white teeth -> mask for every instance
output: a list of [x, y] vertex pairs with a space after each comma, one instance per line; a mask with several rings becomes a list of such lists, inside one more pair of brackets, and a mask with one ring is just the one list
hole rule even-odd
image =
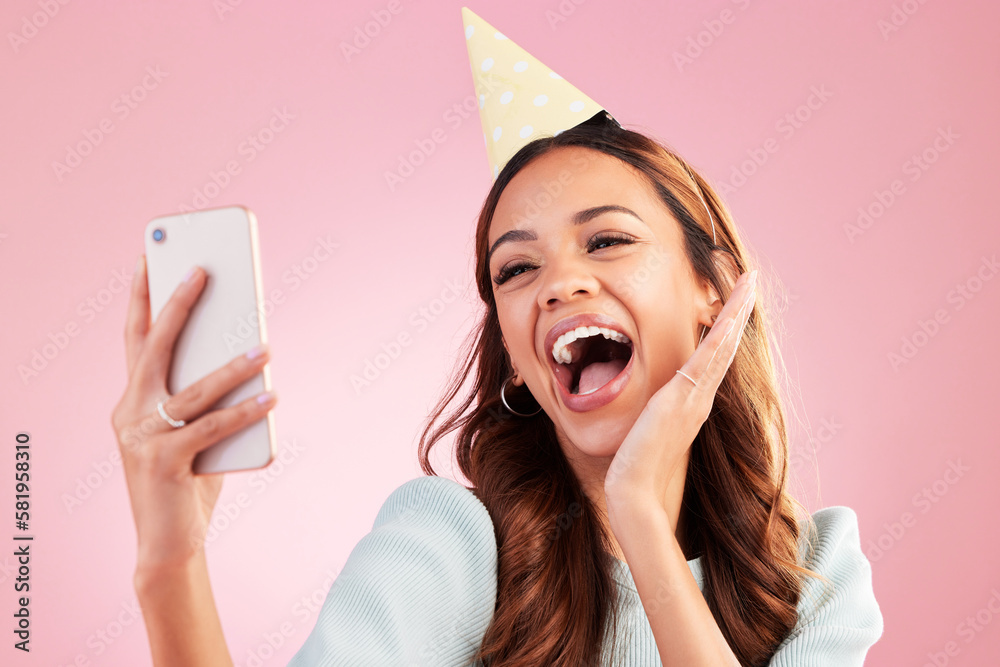
[[570, 344], [579, 339], [601, 334], [607, 339], [626, 344], [630, 343], [629, 338], [620, 332], [605, 327], [589, 326], [582, 326], [562, 334], [556, 341], [552, 350], [553, 357], [556, 362], [562, 364], [571, 364], [573, 360]]

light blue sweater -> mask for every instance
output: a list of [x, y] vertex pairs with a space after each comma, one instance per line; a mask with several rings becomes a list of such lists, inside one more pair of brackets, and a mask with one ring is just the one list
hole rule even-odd
[[[290, 663], [290, 667], [319, 666], [469, 666], [495, 611], [497, 552], [492, 521], [484, 505], [464, 486], [447, 478], [428, 476], [407, 481], [391, 493], [377, 515], [372, 531], [358, 542], [329, 591], [312, 632]], [[833, 594], [809, 577], [799, 603], [799, 622], [768, 664], [774, 667], [849, 667], [862, 665], [867, 651], [883, 633], [883, 619], [873, 592], [870, 564], [861, 550], [856, 515], [850, 508], [838, 506], [818, 510], [813, 516], [819, 532], [811, 568], [834, 582]], [[654, 638], [627, 564], [618, 560], [615, 574], [620, 586], [624, 656], [618, 664], [643, 667], [661, 665]], [[687, 562], [699, 586], [703, 590], [700, 557]], [[612, 664], [606, 652], [604, 664]]]

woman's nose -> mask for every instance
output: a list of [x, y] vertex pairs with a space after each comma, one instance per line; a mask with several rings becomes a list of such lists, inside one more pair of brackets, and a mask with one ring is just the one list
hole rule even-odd
[[548, 261], [541, 270], [542, 276], [542, 285], [539, 292], [539, 305], [543, 308], [551, 308], [556, 305], [589, 296], [595, 296], [599, 290], [599, 282], [584, 258], [567, 256], [563, 256]]

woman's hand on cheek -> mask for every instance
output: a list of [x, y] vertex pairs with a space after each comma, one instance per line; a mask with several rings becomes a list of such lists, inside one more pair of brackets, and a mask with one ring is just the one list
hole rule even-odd
[[715, 395], [731, 363], [754, 305], [756, 275], [755, 271], [742, 274], [713, 327], [678, 373], [651, 397], [622, 443], [609, 468], [604, 485], [610, 517], [615, 507], [649, 507], [651, 503], [657, 503], [672, 517], [676, 508], [667, 507], [667, 487], [710, 413]]

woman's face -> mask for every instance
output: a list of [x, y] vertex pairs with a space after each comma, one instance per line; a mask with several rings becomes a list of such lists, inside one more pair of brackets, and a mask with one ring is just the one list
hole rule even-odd
[[[651, 396], [669, 380], [694, 351], [702, 324], [712, 324], [709, 285], [699, 283], [684, 252], [681, 228], [639, 171], [608, 154], [581, 147], [559, 147], [534, 160], [514, 177], [502, 193], [488, 231], [489, 267], [505, 347], [519, 376], [554, 423], [567, 457], [612, 457]], [[572, 332], [580, 327], [586, 327], [586, 335], [574, 342]], [[558, 363], [553, 356], [554, 345], [556, 354], [570, 364]]]

